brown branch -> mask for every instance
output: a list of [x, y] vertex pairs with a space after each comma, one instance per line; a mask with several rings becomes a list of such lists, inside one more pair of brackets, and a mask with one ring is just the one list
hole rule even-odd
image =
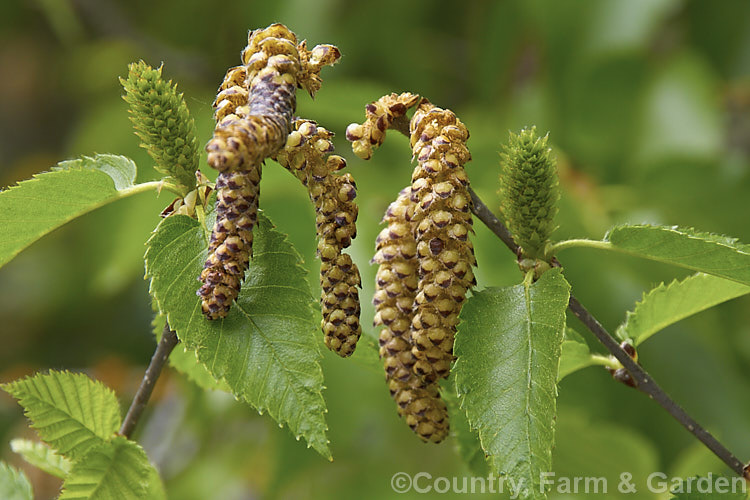
[[160, 340], [149, 364], [139, 387], [130, 406], [118, 434], [130, 438], [146, 406], [155, 386], [164, 365], [173, 349], [180, 342], [175, 332], [170, 328], [168, 323], [165, 323], [164, 329]]
[[[568, 308], [597, 338], [605, 347], [628, 371], [635, 387], [641, 392], [647, 395], [656, 402], [737, 474], [750, 482], [750, 463], [746, 466], [711, 434], [701, 426], [664, 392], [648, 373], [629, 355], [585, 307], [571, 293]], [[506, 226], [494, 215], [470, 187], [469, 191], [472, 201], [472, 211], [514, 254], [519, 255], [519, 248]], [[408, 120], [404, 116], [398, 123], [395, 119], [390, 128], [398, 131], [409, 137]], [[553, 265], [560, 266], [557, 260], [553, 258]]]
[[[664, 391], [642, 367], [635, 361], [631, 357], [598, 321], [578, 300], [572, 293], [569, 300], [569, 309], [597, 338], [605, 347], [625, 368], [629, 373], [637, 389], [651, 398], [700, 441], [737, 474], [750, 481], [750, 469], [746, 466], [711, 434], [701, 426], [676, 403]], [[507, 228], [501, 221], [497, 219], [471, 188], [470, 193], [473, 204], [472, 211], [514, 254], [518, 254], [518, 248]]]

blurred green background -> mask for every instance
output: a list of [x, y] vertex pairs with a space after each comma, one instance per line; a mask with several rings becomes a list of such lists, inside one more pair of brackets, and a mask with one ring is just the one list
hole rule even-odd
[[[204, 143], [212, 135], [212, 97], [227, 67], [238, 64], [248, 30], [281, 21], [310, 43], [335, 43], [345, 55], [335, 68], [323, 70], [324, 86], [314, 101], [300, 92], [297, 111], [336, 132], [337, 150], [346, 157], [359, 188], [359, 234], [351, 250], [363, 273], [363, 341], [352, 361], [325, 353], [326, 398], [334, 463], [326, 462], [265, 416], [221, 393], [206, 394], [174, 372], [166, 373], [137, 437], [161, 470], [172, 499], [333, 498], [428, 498], [433, 495], [395, 494], [389, 480], [398, 471], [451, 477], [470, 474], [458, 458], [452, 439], [438, 446], [422, 444], [398, 418], [376, 360], [371, 322], [374, 268], [368, 265], [383, 210], [411, 177], [407, 139], [394, 134], [369, 163], [355, 158], [343, 137], [347, 123], [362, 120], [364, 105], [387, 92], [415, 91], [456, 112], [471, 130], [469, 174], [475, 189], [489, 206], [497, 210], [498, 151], [510, 131], [533, 124], [550, 135], [558, 155], [563, 193], [557, 237], [601, 237], [612, 223], [628, 221], [686, 225], [750, 240], [750, 3], [746, 0], [466, 1], [276, 1], [14, 0], [0, 2], [0, 185], [7, 186], [75, 155], [110, 152], [131, 156], [139, 166], [139, 181], [157, 177], [132, 131], [118, 81], [131, 61], [143, 59], [154, 66], [164, 62], [164, 75], [179, 82]], [[154, 348], [147, 285], [143, 278], [143, 245], [171, 197], [142, 194], [87, 215], [38, 242], [0, 270], [0, 382], [46, 368], [82, 369], [114, 388], [126, 408]], [[560, 388], [555, 472], [559, 475], [603, 475], [611, 478], [611, 499], [621, 471], [642, 478], [654, 470], [680, 476], [727, 470], [659, 407], [631, 389], [613, 382], [604, 370], [591, 367], [564, 380]], [[742, 458], [750, 459], [750, 298], [745, 297], [681, 322], [642, 346], [642, 363], [675, 399]], [[645, 290], [686, 273], [674, 268], [589, 250], [572, 250], [561, 255], [575, 295], [612, 331]], [[264, 170], [261, 206], [302, 253], [317, 297], [314, 218], [305, 190], [285, 171], [271, 161]], [[479, 287], [513, 284], [521, 279], [512, 256], [481, 224], [475, 224]], [[31, 436], [17, 403], [0, 394], [0, 457], [18, 464], [6, 443], [15, 436]], [[29, 469], [39, 498], [53, 498], [59, 483]], [[644, 491], [626, 498], [658, 498]]]

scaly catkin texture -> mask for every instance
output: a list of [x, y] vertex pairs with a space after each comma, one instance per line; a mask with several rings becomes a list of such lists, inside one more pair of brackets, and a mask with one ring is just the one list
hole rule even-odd
[[342, 253], [356, 235], [356, 222], [359, 207], [353, 201], [356, 196], [356, 187], [350, 174], [334, 175], [336, 171], [346, 167], [346, 162], [341, 156], [329, 154], [333, 151], [332, 133], [310, 120], [297, 119], [284, 147], [275, 157], [278, 162], [293, 173], [307, 188], [316, 212], [316, 225], [318, 240], [318, 255], [321, 260], [320, 280], [321, 288], [322, 329], [325, 335], [325, 343], [331, 350], [344, 357], [351, 355], [361, 334], [359, 297], [358, 288], [361, 284], [359, 271], [348, 254]]
[[273, 24], [267, 28], [250, 32], [247, 46], [242, 54], [243, 65], [228, 70], [215, 102], [217, 124], [212, 138], [206, 146], [209, 165], [218, 170], [216, 220], [209, 243], [209, 254], [200, 277], [203, 284], [198, 293], [202, 300], [202, 310], [208, 319], [225, 318], [233, 301], [237, 298], [252, 252], [252, 230], [256, 222], [262, 162], [279, 151], [285, 144], [296, 106], [296, 89], [299, 85], [313, 94], [320, 86], [320, 69], [337, 61], [341, 55], [335, 47], [324, 45], [308, 51], [304, 42], [298, 45], [296, 36], [282, 24]]
[[411, 141], [414, 157], [419, 161], [412, 175], [411, 199], [416, 205], [412, 220], [417, 247], [417, 257], [419, 264], [419, 280], [411, 331], [415, 359], [414, 372], [428, 382], [447, 377], [453, 357], [453, 344], [459, 313], [468, 289], [476, 283], [472, 269], [476, 262], [469, 235], [472, 231], [471, 201], [468, 191], [469, 180], [462, 166], [472, 158], [465, 144], [469, 136], [468, 130], [452, 111], [437, 108], [424, 98], [420, 103], [410, 123]]
[[141, 61], [129, 65], [128, 77], [119, 79], [126, 93], [123, 97], [130, 107], [129, 114], [137, 135], [142, 141], [141, 145], [155, 161], [155, 170], [172, 178], [173, 182], [181, 188], [185, 194], [195, 188], [199, 154], [194, 122], [190, 115], [182, 94], [177, 92], [177, 85], [162, 79], [162, 68], [154, 68]]
[[557, 203], [559, 199], [558, 178], [556, 168], [556, 161], [548, 144], [548, 136], [539, 137], [534, 127], [522, 130], [517, 134], [511, 132], [509, 142], [504, 148], [501, 159], [500, 193], [502, 197], [500, 208], [503, 217], [517, 244], [521, 247], [523, 256], [532, 259], [546, 259], [545, 253], [551, 233], [556, 229], [554, 218], [557, 212]]
[[366, 160], [371, 158], [374, 148], [380, 147], [385, 139], [386, 130], [391, 127], [394, 120], [405, 116], [407, 110], [415, 105], [420, 97], [410, 93], [397, 94], [393, 93], [382, 97], [366, 106], [366, 121], [361, 124], [353, 123], [348, 126], [346, 132], [346, 137], [352, 144], [353, 152], [361, 158]]
[[449, 429], [446, 405], [440, 397], [438, 383], [427, 382], [413, 372], [416, 359], [413, 353], [410, 329], [413, 316], [413, 307], [418, 285], [417, 245], [413, 233], [412, 219], [415, 206], [411, 199], [411, 189], [406, 187], [388, 208], [384, 220], [388, 225], [381, 232], [376, 241], [376, 253], [372, 261], [379, 264], [376, 280], [376, 290], [373, 300], [376, 309], [375, 324], [383, 327], [379, 336], [380, 356], [384, 364], [388, 386], [392, 397], [397, 404], [398, 413], [422, 440], [438, 443], [443, 440]]

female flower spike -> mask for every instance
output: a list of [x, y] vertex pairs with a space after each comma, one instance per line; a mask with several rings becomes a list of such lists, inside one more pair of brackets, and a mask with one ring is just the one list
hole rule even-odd
[[453, 357], [453, 346], [458, 317], [468, 289], [476, 283], [472, 269], [476, 262], [469, 235], [472, 231], [471, 203], [468, 191], [469, 180], [462, 166], [472, 158], [466, 145], [469, 133], [463, 123], [449, 110], [439, 109], [423, 98], [410, 123], [411, 141], [414, 157], [419, 161], [412, 175], [411, 200], [416, 204], [412, 220], [417, 247], [419, 274], [418, 292], [415, 298], [415, 312], [411, 328], [414, 356], [417, 360], [414, 366], [414, 372], [428, 382], [447, 377]]
[[296, 36], [282, 24], [273, 24], [267, 28], [250, 32], [248, 44], [242, 54], [243, 65], [229, 69], [214, 104], [217, 122], [213, 137], [206, 146], [209, 165], [218, 170], [216, 217], [209, 244], [209, 253], [200, 277], [204, 284], [197, 292], [202, 300], [202, 311], [209, 320], [226, 317], [233, 301], [237, 298], [252, 251], [252, 232], [257, 215], [261, 166], [265, 159], [277, 153], [284, 145], [292, 127], [292, 120], [296, 105], [296, 88], [306, 88], [312, 95], [320, 86], [319, 72], [322, 66], [335, 63], [340, 56], [338, 49], [327, 45], [315, 47], [311, 52], [307, 50], [305, 42], [298, 44]]
[[359, 271], [348, 254], [342, 253], [356, 235], [356, 222], [359, 207], [353, 201], [356, 196], [356, 187], [350, 174], [338, 175], [333, 174], [347, 165], [343, 157], [330, 154], [333, 150], [332, 138], [334, 134], [310, 120], [297, 119], [294, 123], [294, 131], [289, 135], [285, 147], [273, 158], [291, 172], [306, 186], [316, 212], [316, 225], [318, 240], [318, 256], [321, 260], [320, 279], [322, 292], [320, 300], [323, 318], [321, 326], [325, 336], [325, 344], [332, 350], [343, 357], [351, 355], [361, 334], [359, 291], [361, 283]]
[[376, 290], [373, 300], [376, 312], [374, 324], [383, 326], [379, 338], [380, 356], [384, 364], [389, 391], [397, 406], [399, 415], [404, 418], [412, 430], [423, 440], [437, 443], [443, 440], [449, 429], [446, 405], [440, 397], [438, 382], [427, 382], [413, 372], [417, 360], [412, 352], [411, 325], [414, 314], [413, 307], [418, 285], [417, 245], [413, 233], [412, 220], [415, 206], [411, 199], [411, 188], [405, 188], [400, 194], [397, 200], [390, 205], [383, 220], [388, 224], [378, 237], [376, 243], [376, 254], [372, 260], [379, 265], [376, 281]]
[[523, 258], [546, 260], [545, 254], [551, 233], [556, 229], [554, 218], [557, 212], [557, 204], [559, 196], [556, 162], [548, 145], [548, 136], [539, 137], [534, 127], [522, 130], [517, 134], [511, 133], [509, 142], [505, 147], [501, 157], [500, 193], [502, 197], [500, 209], [504, 219], [516, 242], [521, 247]]

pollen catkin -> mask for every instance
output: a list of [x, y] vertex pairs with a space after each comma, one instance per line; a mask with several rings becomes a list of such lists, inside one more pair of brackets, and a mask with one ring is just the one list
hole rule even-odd
[[521, 130], [519, 134], [511, 133], [509, 142], [505, 147], [501, 157], [500, 193], [502, 198], [500, 210], [507, 225], [516, 242], [521, 248], [523, 256], [532, 259], [545, 259], [545, 251], [551, 234], [556, 228], [554, 218], [557, 212], [557, 203], [559, 196], [556, 162], [548, 145], [548, 136], [539, 137], [534, 127]]
[[393, 93], [382, 97], [366, 106], [366, 120], [363, 124], [351, 123], [346, 130], [346, 137], [352, 144], [353, 152], [361, 158], [366, 160], [371, 158], [374, 149], [381, 145], [385, 139], [386, 130], [391, 127], [395, 120], [404, 116], [409, 108], [413, 107], [419, 100], [419, 96], [409, 93], [397, 94]]
[[376, 312], [374, 324], [382, 326], [379, 339], [380, 355], [384, 365], [388, 385], [391, 396], [397, 404], [398, 413], [421, 439], [437, 443], [443, 440], [449, 429], [446, 405], [440, 397], [438, 383], [428, 382], [414, 373], [413, 368], [417, 361], [413, 353], [410, 329], [413, 315], [413, 305], [418, 286], [418, 276], [417, 247], [413, 232], [412, 221], [415, 206], [411, 199], [411, 188], [406, 188], [400, 194], [397, 200], [390, 205], [383, 220], [388, 224], [381, 232], [376, 241], [376, 253], [372, 261], [379, 265], [376, 277], [376, 290], [373, 300]]
[[410, 123], [411, 141], [414, 157], [419, 161], [412, 175], [411, 199], [415, 204], [413, 223], [419, 266], [418, 292], [415, 298], [415, 312], [411, 327], [415, 363], [414, 372], [428, 382], [447, 377], [453, 357], [453, 344], [459, 313], [468, 289], [476, 283], [472, 269], [476, 262], [469, 235], [472, 231], [471, 202], [468, 190], [469, 181], [463, 166], [472, 158], [465, 144], [469, 136], [468, 130], [452, 111], [437, 108], [424, 98], [420, 103]]
[[318, 255], [321, 260], [320, 280], [321, 288], [322, 329], [325, 335], [325, 343], [331, 350], [344, 357], [351, 355], [361, 334], [359, 297], [358, 288], [361, 284], [359, 271], [348, 254], [342, 253], [356, 235], [356, 222], [359, 207], [353, 201], [356, 196], [356, 187], [350, 174], [338, 175], [333, 174], [347, 165], [343, 157], [331, 154], [333, 147], [331, 140], [333, 133], [309, 120], [297, 119], [294, 123], [294, 129], [287, 139], [286, 146], [274, 157], [278, 162], [293, 173], [307, 188], [316, 212], [316, 225], [318, 240]]
[[233, 301], [237, 298], [252, 251], [252, 231], [256, 221], [262, 162], [279, 151], [285, 144], [296, 106], [296, 88], [301, 85], [312, 93], [319, 87], [320, 81], [318, 74], [322, 66], [335, 63], [340, 55], [334, 46], [319, 46], [308, 52], [304, 43], [297, 45], [297, 37], [282, 24], [273, 24], [267, 28], [250, 32], [247, 45], [242, 54], [243, 65], [229, 69], [214, 104], [217, 124], [212, 138], [206, 146], [209, 165], [219, 171], [217, 190], [216, 220], [209, 244], [209, 254], [200, 277], [204, 284], [197, 293], [202, 299], [202, 310], [208, 319], [225, 318]]

